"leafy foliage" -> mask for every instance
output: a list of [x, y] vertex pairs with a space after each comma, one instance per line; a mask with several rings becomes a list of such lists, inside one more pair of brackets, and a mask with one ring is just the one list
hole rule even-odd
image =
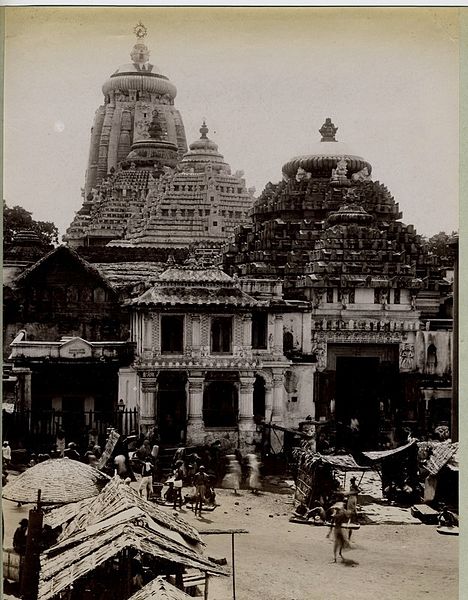
[[43, 243], [47, 245], [58, 243], [58, 230], [54, 223], [51, 222], [37, 221], [32, 218], [32, 213], [20, 206], [8, 207], [4, 200], [3, 209], [3, 240], [5, 245], [11, 243], [15, 234], [21, 230], [31, 230], [35, 232]]

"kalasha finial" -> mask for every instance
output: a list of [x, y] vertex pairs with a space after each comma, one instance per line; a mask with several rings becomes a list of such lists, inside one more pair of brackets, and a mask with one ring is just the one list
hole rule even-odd
[[134, 28], [134, 32], [138, 40], [142, 40], [143, 39], [147, 36], [147, 29], [144, 24], [140, 21], [139, 22]]
[[203, 123], [200, 129], [199, 130], [201, 134], [201, 139], [207, 139], [207, 134], [209, 131], [208, 126], [207, 128], [206, 123], [204, 119], [203, 122]]
[[335, 135], [338, 129], [339, 128], [335, 127], [330, 118], [326, 118], [325, 122], [322, 126], [319, 132], [322, 136], [321, 142], [332, 142], [330, 141], [336, 142]]

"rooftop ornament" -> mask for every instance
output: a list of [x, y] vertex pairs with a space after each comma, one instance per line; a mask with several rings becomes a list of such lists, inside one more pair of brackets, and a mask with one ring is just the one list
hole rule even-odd
[[201, 138], [199, 139], [208, 139], [207, 136], [209, 130], [206, 124], [205, 120], [203, 120], [203, 123], [200, 129], [199, 130], [201, 134]]
[[336, 142], [335, 135], [338, 129], [339, 128], [335, 127], [330, 118], [326, 118], [325, 122], [322, 126], [319, 132], [322, 136], [321, 142]]

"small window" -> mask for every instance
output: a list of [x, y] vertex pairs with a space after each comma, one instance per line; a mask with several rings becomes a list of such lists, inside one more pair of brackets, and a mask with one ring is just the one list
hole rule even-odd
[[167, 315], [161, 317], [161, 353], [179, 353], [183, 352], [183, 341], [184, 317], [179, 315]]
[[213, 221], [213, 225], [215, 228], [218, 224], [218, 222], [217, 221]]
[[334, 292], [333, 288], [327, 288], [326, 295], [326, 302], [329, 303], [333, 303], [334, 299]]
[[213, 317], [211, 324], [211, 349], [212, 353], [231, 353], [232, 337], [232, 317]]
[[252, 349], [267, 349], [267, 313], [253, 313], [252, 318]]
[[394, 291], [394, 304], [400, 304], [400, 289], [398, 288], [397, 287]]

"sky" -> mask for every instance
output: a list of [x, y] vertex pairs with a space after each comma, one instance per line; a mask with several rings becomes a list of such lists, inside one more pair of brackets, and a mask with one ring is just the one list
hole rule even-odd
[[293, 156], [308, 153], [320, 139], [318, 130], [328, 116], [338, 128], [337, 138], [373, 165], [372, 178], [385, 184], [403, 211], [403, 222], [412, 223], [423, 236], [458, 229], [458, 146], [459, 142], [458, 105], [458, 8], [178, 8], [8, 7], [5, 22], [5, 65], [4, 198], [9, 206], [20, 205], [32, 212], [35, 219], [55, 222], [62, 235], [83, 203], [79, 192], [84, 183], [92, 122], [97, 108], [103, 103], [102, 84], [121, 64], [127, 63], [135, 40], [132, 28], [141, 20], [147, 28], [151, 62], [178, 87], [175, 103], [184, 121], [188, 144], [199, 138], [200, 123], [205, 118], [212, 138], [233, 170], [244, 170], [247, 187], [255, 186], [258, 196], [268, 181], [281, 181], [281, 166]]

